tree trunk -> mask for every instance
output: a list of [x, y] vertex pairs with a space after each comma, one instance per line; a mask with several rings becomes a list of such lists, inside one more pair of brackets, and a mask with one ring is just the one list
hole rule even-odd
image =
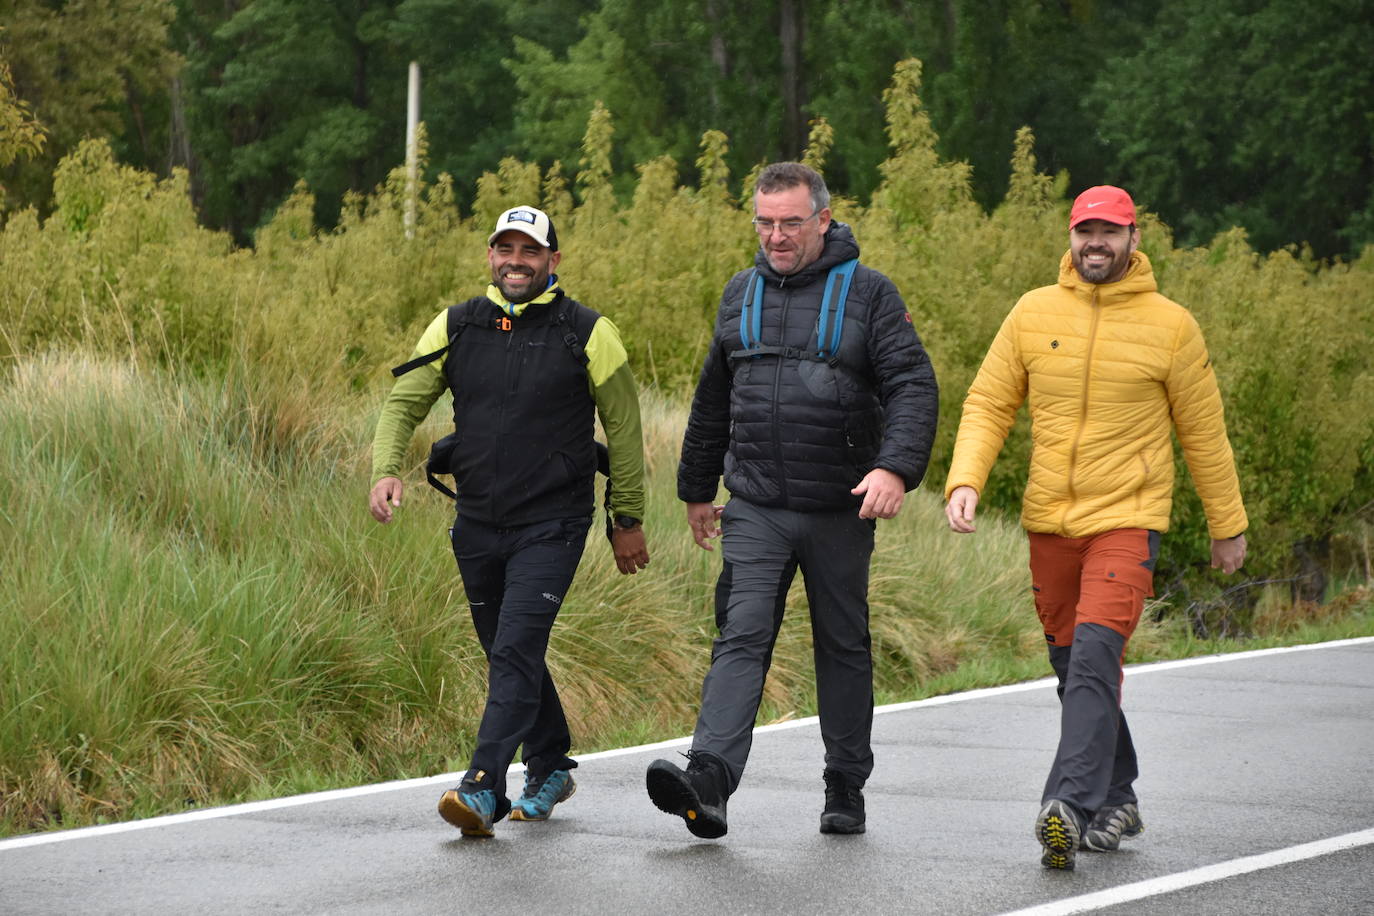
[[732, 68], [721, 22], [721, 4], [724, 0], [706, 0], [704, 14], [709, 26], [709, 53], [719, 78], [711, 81], [710, 90], [710, 101], [712, 114], [718, 117], [722, 109], [719, 88], [722, 82], [730, 79]]
[[801, 56], [804, 36], [804, 13], [803, 0], [779, 0], [779, 34], [781, 50], [781, 95], [783, 103], [783, 120], [781, 136], [782, 157], [786, 159], [798, 159], [806, 145], [808, 131], [802, 110], [806, 103], [805, 90], [802, 80]]
[[204, 189], [198, 165], [194, 158], [185, 113], [185, 100], [180, 76], [172, 78], [168, 91], [169, 101], [169, 121], [166, 172], [169, 176], [175, 168], [186, 168], [189, 178], [189, 192], [193, 206], [199, 211], [204, 199]]
[[1327, 570], [1330, 556], [1330, 536], [1326, 535], [1300, 540], [1294, 547], [1294, 557], [1298, 571], [1291, 589], [1293, 600], [1319, 604], [1324, 601], [1328, 580]]

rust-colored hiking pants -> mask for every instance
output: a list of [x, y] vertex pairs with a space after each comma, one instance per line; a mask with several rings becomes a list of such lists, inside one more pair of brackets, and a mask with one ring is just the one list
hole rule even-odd
[[1136, 802], [1133, 783], [1138, 774], [1136, 754], [1120, 703], [1123, 652], [1139, 621], [1146, 597], [1152, 596], [1153, 569], [1158, 550], [1159, 533], [1142, 529], [1120, 529], [1078, 539], [1030, 532], [1030, 562], [1035, 605], [1044, 630], [1062, 704], [1060, 741], [1041, 801], [1066, 800], [1087, 822], [1100, 807]]

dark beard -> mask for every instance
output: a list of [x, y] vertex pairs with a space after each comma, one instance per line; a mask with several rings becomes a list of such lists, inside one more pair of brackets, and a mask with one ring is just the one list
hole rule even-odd
[[1100, 268], [1088, 268], [1082, 264], [1082, 255], [1074, 266], [1080, 277], [1086, 282], [1096, 285], [1121, 279], [1124, 275], [1126, 266], [1129, 261], [1129, 253], [1122, 257], [1115, 257], [1104, 266]]

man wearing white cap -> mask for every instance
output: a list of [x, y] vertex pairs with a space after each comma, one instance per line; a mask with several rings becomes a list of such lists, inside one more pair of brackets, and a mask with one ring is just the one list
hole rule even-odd
[[1022, 401], [1028, 401], [1032, 426], [1032, 461], [1020, 518], [1029, 535], [1033, 598], [1059, 685], [1062, 731], [1035, 825], [1045, 868], [1072, 869], [1078, 847], [1106, 853], [1143, 830], [1133, 785], [1137, 772], [1136, 754], [1120, 703], [1122, 655], [1151, 591], [1160, 535], [1169, 525], [1174, 475], [1171, 429], [1176, 432], [1205, 510], [1211, 535], [1211, 565], [1230, 575], [1245, 561], [1247, 523], [1214, 368], [1199, 327], [1187, 310], [1158, 293], [1150, 261], [1138, 248], [1140, 237], [1132, 198], [1121, 188], [1099, 185], [1080, 194], [1070, 211], [1069, 250], [1061, 259], [1058, 283], [1026, 293], [1005, 319], [967, 395], [945, 491], [949, 526], [956, 532], [971, 533], [980, 493]]
[[[489, 661], [488, 695], [471, 764], [460, 785], [442, 794], [439, 813], [466, 836], [492, 837], [494, 823], [510, 813], [512, 820], [543, 820], [575, 791], [568, 724], [544, 659], [551, 628], [578, 566], [595, 509], [593, 487], [599, 457], [593, 429], [598, 415], [606, 433], [611, 489], [608, 530], [617, 569], [633, 575], [650, 560], [641, 523], [644, 512], [644, 463], [637, 389], [618, 330], [610, 320], [564, 295], [554, 271], [561, 260], [556, 232], [546, 213], [524, 205], [503, 212], [487, 242], [492, 282], [485, 294], [441, 311], [422, 335], [409, 362], [392, 371], [399, 376], [381, 412], [374, 439], [370, 511], [378, 522], [389, 523], [402, 498], [401, 463], [413, 432], [445, 389], [452, 391], [455, 429], [431, 454], [430, 470], [454, 475], [458, 511], [450, 536], [478, 638]], [[512, 803], [506, 796], [506, 771], [521, 746], [526, 770], [524, 793]]]

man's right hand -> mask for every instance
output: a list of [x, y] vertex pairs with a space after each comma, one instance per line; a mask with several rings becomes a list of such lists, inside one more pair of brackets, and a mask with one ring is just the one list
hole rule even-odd
[[369, 507], [372, 515], [378, 522], [387, 523], [391, 521], [393, 517], [392, 507], [400, 507], [403, 488], [402, 481], [394, 477], [384, 477], [377, 481], [371, 491], [369, 498]]
[[708, 502], [704, 503], [690, 503], [686, 503], [687, 520], [696, 544], [704, 550], [714, 550], [709, 540], [719, 537], [721, 532], [718, 522], [724, 507], [714, 505]]
[[973, 533], [976, 529], [973, 523], [976, 509], [979, 499], [979, 494], [975, 489], [969, 486], [959, 486], [954, 489], [950, 495], [945, 511], [951, 530], [960, 533]]

